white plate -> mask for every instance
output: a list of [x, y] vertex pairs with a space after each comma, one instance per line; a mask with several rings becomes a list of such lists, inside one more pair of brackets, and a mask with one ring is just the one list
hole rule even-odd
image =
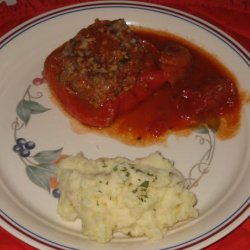
[[[242, 89], [249, 91], [250, 60], [248, 52], [230, 37], [215, 27], [206, 22], [191, 15], [169, 8], [137, 2], [104, 2], [89, 3], [71, 6], [52, 11], [30, 20], [5, 35], [0, 42], [0, 113], [1, 117], [0, 128], [1, 137], [0, 146], [0, 175], [1, 225], [10, 232], [24, 241], [40, 249], [139, 249], [199, 249], [216, 241], [231, 231], [249, 216], [250, 164], [249, 147], [250, 143], [249, 139], [250, 110], [249, 105], [243, 108], [240, 132], [230, 140], [223, 141], [217, 140], [212, 131], [195, 132], [188, 137], [183, 138], [169, 137], [167, 145], [156, 145], [144, 148], [128, 146], [112, 139], [92, 134], [84, 134], [80, 135], [73, 132], [68, 120], [49, 99], [46, 84], [32, 85], [32, 79], [41, 76], [44, 59], [53, 49], [72, 36], [83, 27], [93, 22], [95, 18], [108, 19], [124, 18], [128, 23], [157, 29], [166, 30], [189, 40], [217, 56], [235, 75]], [[44, 151], [49, 151], [51, 160], [60, 154], [74, 154], [82, 150], [87, 157], [95, 158], [102, 156], [112, 157], [120, 155], [131, 158], [144, 156], [153, 151], [159, 150], [167, 157], [175, 161], [178, 168], [187, 176], [193, 166], [203, 159], [204, 167], [200, 171], [196, 167], [191, 173], [191, 177], [198, 178], [203, 169], [210, 170], [201, 179], [198, 186], [193, 189], [198, 198], [199, 218], [173, 230], [161, 241], [152, 242], [142, 238], [138, 239], [118, 238], [105, 245], [100, 245], [83, 238], [80, 233], [80, 223], [66, 223], [56, 214], [57, 199], [43, 189], [34, 184], [27, 176], [26, 167], [30, 174], [38, 178], [32, 180], [46, 187], [46, 179], [34, 172], [26, 158], [19, 158], [12, 148], [15, 143], [14, 137], [22, 137], [36, 142], [36, 147], [32, 150], [32, 154], [37, 156], [31, 161], [50, 161], [44, 155]], [[20, 106], [18, 115], [15, 108], [21, 100], [34, 101]], [[47, 112], [44, 107], [51, 108]], [[27, 126], [22, 126], [24, 120]], [[62, 148], [62, 151], [53, 151]]]

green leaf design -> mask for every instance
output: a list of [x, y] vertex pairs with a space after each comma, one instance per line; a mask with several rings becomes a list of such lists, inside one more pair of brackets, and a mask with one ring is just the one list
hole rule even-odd
[[30, 118], [31, 112], [31, 111], [26, 104], [26, 101], [25, 100], [21, 100], [18, 104], [16, 108], [16, 112], [18, 116], [25, 124], [26, 126]]
[[37, 102], [29, 100], [28, 101], [23, 99], [18, 103], [16, 110], [18, 116], [25, 124], [26, 125], [28, 124], [31, 114], [39, 114], [45, 112], [49, 110], [50, 109], [46, 108], [42, 105]]
[[148, 188], [149, 184], [149, 181], [145, 181], [139, 185], [141, 186], [140, 187]]
[[202, 134], [208, 134], [209, 132], [208, 128], [204, 126], [202, 127], [197, 128], [196, 127], [195, 132]]
[[27, 175], [31, 181], [32, 182], [36, 185], [44, 189], [50, 193], [50, 178], [56, 175], [55, 174], [55, 173], [50, 167], [46, 168], [47, 167], [33, 166], [29, 165], [27, 166], [26, 167], [26, 171]]
[[62, 148], [55, 150], [51, 150], [41, 151], [37, 153], [33, 156], [36, 161], [41, 164], [49, 164], [53, 162], [58, 159], [62, 151]]
[[46, 108], [37, 102], [33, 101], [25, 101], [25, 105], [30, 109], [32, 115], [33, 114], [39, 114], [45, 112], [49, 110], [50, 109]]
[[55, 164], [51, 163], [49, 164], [42, 164], [38, 165], [39, 167], [47, 169], [47, 171], [51, 173], [52, 176], [54, 176], [56, 172], [56, 168]]

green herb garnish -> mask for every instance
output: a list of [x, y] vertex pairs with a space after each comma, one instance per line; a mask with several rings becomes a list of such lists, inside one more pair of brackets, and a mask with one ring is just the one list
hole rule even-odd
[[149, 181], [145, 181], [139, 185], [141, 186], [140, 187], [148, 188], [149, 184]]

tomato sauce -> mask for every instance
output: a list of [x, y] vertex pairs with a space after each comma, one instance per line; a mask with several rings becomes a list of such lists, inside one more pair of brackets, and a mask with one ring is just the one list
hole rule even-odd
[[[113, 125], [102, 132], [120, 139], [130, 144], [146, 145], [163, 141], [168, 133], [174, 133], [187, 132], [200, 126], [206, 125], [217, 131], [218, 136], [222, 138], [228, 138], [232, 136], [236, 133], [239, 126], [241, 105], [240, 96], [236, 85], [236, 81], [233, 75], [211, 55], [197, 47], [179, 38], [163, 33], [147, 30], [137, 30], [138, 34], [154, 44], [160, 49], [164, 47], [166, 43], [175, 42], [182, 44], [190, 50], [192, 54], [192, 72], [175, 86], [165, 85], [133, 110], [119, 117]], [[201, 84], [203, 89], [208, 79], [219, 79], [227, 79], [231, 82], [234, 93], [232, 97], [232, 105], [225, 106], [222, 112], [224, 103], [213, 104], [211, 108], [199, 115], [191, 118], [184, 116], [192, 114], [195, 110], [197, 105], [178, 105], [178, 102], [181, 102], [180, 94], [184, 88], [188, 88], [193, 90], [200, 89]], [[196, 95], [190, 97], [187, 104], [193, 103], [197, 101]], [[210, 91], [209, 84], [206, 92]], [[212, 95], [216, 97], [216, 90]], [[215, 100], [222, 99], [218, 96]], [[217, 95], [221, 95], [219, 92]]]
[[201, 126], [207, 126], [215, 130], [220, 138], [230, 138], [237, 132], [240, 122], [241, 100], [235, 77], [213, 56], [185, 40], [167, 33], [139, 28], [133, 28], [136, 33], [142, 38], [156, 46], [159, 51], [163, 51], [166, 44], [176, 43], [182, 45], [190, 51], [192, 57], [190, 69], [189, 73], [175, 84], [165, 84], [157, 90], [149, 97], [140, 103], [133, 109], [118, 116], [110, 126], [101, 129], [85, 126], [74, 120], [74, 130], [80, 133], [90, 130], [96, 132], [118, 139], [128, 144], [135, 145], [148, 145], [164, 141], [168, 134], [187, 134], [194, 129]]

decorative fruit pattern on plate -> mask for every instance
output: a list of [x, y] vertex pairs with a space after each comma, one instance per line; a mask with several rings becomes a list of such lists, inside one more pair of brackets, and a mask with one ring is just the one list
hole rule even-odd
[[[32, 140], [18, 136], [20, 132], [24, 129], [28, 129], [29, 122], [32, 116], [32, 115], [36, 115], [41, 114], [50, 110], [39, 103], [38, 100], [43, 97], [43, 93], [37, 92], [35, 96], [31, 92], [32, 85], [29, 85], [22, 98], [19, 102], [16, 108], [16, 118], [12, 125], [14, 132], [14, 137], [15, 143], [12, 149], [17, 154], [21, 161], [25, 166], [25, 170], [28, 177], [34, 184], [42, 188], [52, 194], [56, 199], [61, 195], [58, 188], [58, 184], [56, 180], [56, 162], [59, 158], [62, 152], [62, 148], [57, 149], [53, 150], [46, 150], [40, 151], [33, 153], [36, 148], [36, 143]], [[42, 78], [36, 78], [32, 81], [34, 86], [38, 86], [44, 82]]]

